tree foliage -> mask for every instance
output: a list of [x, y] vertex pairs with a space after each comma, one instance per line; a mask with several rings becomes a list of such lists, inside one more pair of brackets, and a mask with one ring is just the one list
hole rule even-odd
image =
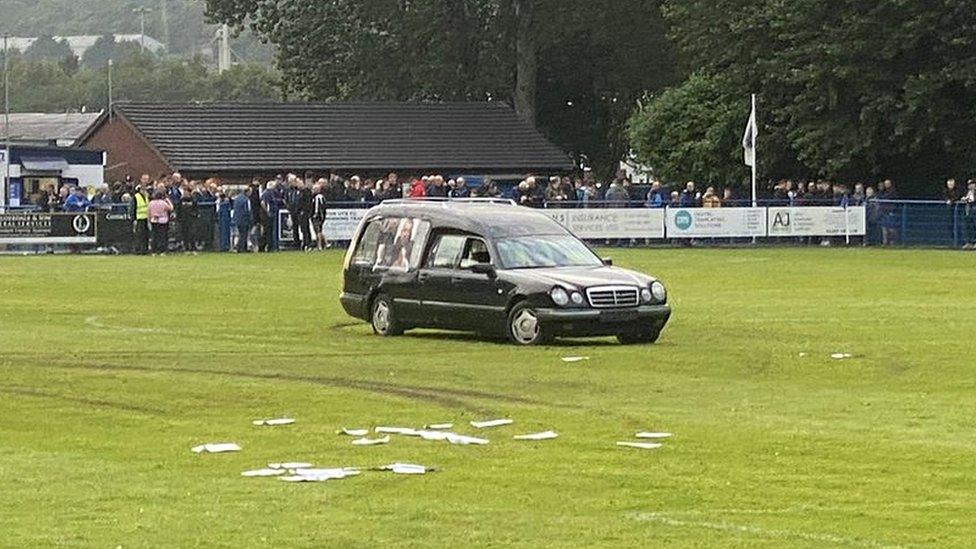
[[23, 53], [24, 57], [31, 60], [39, 61], [43, 60], [52, 61], [59, 61], [74, 54], [65, 41], [57, 41], [48, 35], [44, 35], [37, 38]]
[[[759, 93], [761, 126], [760, 157], [762, 175], [769, 177], [816, 176], [845, 179], [892, 177], [919, 186], [950, 175], [964, 175], [976, 169], [976, 25], [976, 3], [964, 0], [891, 0], [884, 2], [797, 0], [666, 0], [664, 9], [671, 36], [697, 74], [672, 92], [656, 95], [631, 121], [631, 135], [640, 158], [658, 160], [657, 168], [664, 173], [689, 173], [698, 178], [708, 178], [710, 169], [700, 171], [679, 155], [668, 162], [668, 152], [656, 149], [664, 145], [692, 141], [707, 130], [673, 122], [675, 117], [696, 117], [695, 105], [682, 99], [700, 91], [703, 77], [720, 87], [718, 110], [738, 113], [734, 136], [741, 135], [748, 115], [748, 93]], [[738, 139], [724, 139], [714, 146], [728, 149], [718, 156], [737, 157]], [[744, 174], [741, 161], [718, 172], [726, 179], [735, 179]]]
[[[213, 73], [198, 59], [187, 62], [181, 61], [158, 60], [149, 55], [143, 56], [137, 51], [115, 63], [113, 69], [113, 97], [115, 101], [155, 101], [178, 102], [201, 101], [275, 101], [281, 99], [278, 74], [255, 64], [238, 66], [220, 75]], [[22, 56], [10, 55], [10, 88], [11, 109], [15, 112], [36, 112], [97, 111], [106, 107], [108, 99], [108, 77], [106, 68], [66, 71], [63, 64], [45, 61], [31, 61]]]
[[[285, 0], [207, 0], [208, 13], [213, 19], [242, 28], [248, 26], [279, 48], [278, 64], [287, 86], [298, 96], [316, 100], [474, 101], [495, 100], [513, 102], [518, 70], [516, 0], [370, 0], [325, 0], [304, 3]], [[538, 72], [536, 82], [537, 123], [541, 130], [565, 149], [609, 172], [628, 148], [622, 128], [637, 99], [647, 90], [656, 90], [675, 81], [674, 56], [666, 38], [657, 0], [609, 0], [602, 2], [578, 0], [518, 0], [532, 5], [532, 28]]]

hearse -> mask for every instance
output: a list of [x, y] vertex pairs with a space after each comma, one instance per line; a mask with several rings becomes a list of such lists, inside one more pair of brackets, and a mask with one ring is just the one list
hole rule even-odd
[[610, 260], [602, 259], [576, 236], [544, 213], [503, 200], [491, 199], [449, 200], [389, 200], [367, 211], [355, 234], [345, 258], [341, 304], [349, 315], [370, 322], [376, 335], [395, 336], [413, 328], [437, 328], [504, 336], [517, 345], [545, 344], [557, 337], [615, 336], [623, 344], [655, 343], [671, 314], [664, 285], [653, 277], [613, 266]]

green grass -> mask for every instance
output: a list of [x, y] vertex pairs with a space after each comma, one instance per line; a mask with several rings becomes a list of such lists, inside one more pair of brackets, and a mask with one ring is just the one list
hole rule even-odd
[[[976, 255], [935, 251], [764, 249], [612, 251], [616, 264], [655, 273], [669, 285], [675, 314], [657, 346], [623, 347], [609, 339], [530, 349], [428, 331], [382, 340], [344, 315], [337, 304], [341, 255], [0, 258], [0, 546], [375, 546], [383, 544], [422, 546], [789, 546], [970, 545], [975, 536], [976, 377], [972, 363]], [[399, 437], [385, 447], [359, 448], [333, 433], [339, 426], [418, 425], [510, 416], [517, 424], [489, 431], [487, 447], [462, 447]], [[239, 472], [277, 460], [310, 460], [322, 466], [373, 465], [405, 460], [438, 467], [442, 471], [422, 477], [367, 476], [315, 485], [240, 478]], [[617, 449], [615, 443], [648, 428], [677, 434], [659, 451]], [[242, 444], [242, 453], [200, 456], [188, 451], [193, 444], [228, 440]], [[298, 424], [270, 430], [250, 426], [251, 418], [293, 414]], [[532, 444], [512, 441], [510, 435], [553, 428], [561, 438]], [[589, 362], [563, 364], [564, 355], [591, 355]], [[850, 351], [857, 358], [835, 362], [828, 354]]]

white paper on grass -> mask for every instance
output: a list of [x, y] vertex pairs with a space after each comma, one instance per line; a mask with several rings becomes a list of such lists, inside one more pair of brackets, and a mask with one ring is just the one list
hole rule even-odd
[[336, 479], [340, 479], [360, 475], [359, 469], [349, 468], [310, 469], [299, 469], [295, 470], [295, 475], [298, 476], [318, 478], [325, 480]]
[[409, 436], [419, 436], [418, 431], [414, 429], [410, 428], [398, 427], [389, 427], [381, 426], [374, 429], [375, 433], [393, 434], [397, 434]]
[[568, 357], [562, 357], [562, 361], [566, 363], [572, 363], [591, 360], [589, 356], [570, 356]]
[[510, 419], [494, 419], [496, 420], [476, 421], [471, 421], [470, 424], [473, 427], [481, 429], [482, 428], [488, 428], [501, 426], [508, 425], [515, 423]]
[[635, 436], [636, 438], [647, 439], [660, 439], [669, 438], [674, 435], [670, 433], [664, 432], [638, 432]]
[[314, 466], [312, 463], [302, 462], [286, 462], [282, 463], [269, 463], [267, 468], [276, 469], [293, 470], [297, 469], [310, 468]]
[[264, 468], [260, 469], [252, 470], [242, 472], [241, 475], [245, 477], [264, 477], [279, 476], [285, 474], [287, 470], [281, 469]]
[[628, 442], [617, 442], [617, 446], [634, 448], [650, 450], [659, 448], [664, 445], [657, 443]]
[[558, 434], [550, 430], [550, 431], [521, 435], [517, 435], [512, 438], [518, 440], [524, 440], [533, 441], [554, 439], [558, 437]]
[[352, 429], [342, 428], [339, 432], [342, 434], [349, 436], [361, 437], [365, 436], [369, 433], [369, 429]]
[[287, 425], [295, 423], [295, 419], [291, 418], [276, 418], [274, 419], [264, 419], [256, 420], [252, 421], [252, 424], [258, 426], [276, 426]]
[[191, 450], [195, 453], [220, 453], [240, 451], [241, 447], [234, 443], [209, 443], [193, 447]]
[[486, 439], [485, 439], [452, 433], [447, 433], [447, 437], [446, 439], [449, 443], [459, 445], [486, 445], [490, 442]]
[[831, 358], [836, 360], [853, 358], [853, 355], [848, 353], [833, 353], [832, 355], [831, 353]]
[[447, 430], [453, 428], [454, 424], [452, 423], [440, 423], [436, 424], [429, 424], [424, 427], [425, 430]]
[[428, 471], [425, 466], [413, 464], [401, 463], [395, 463], [383, 467], [380, 469], [390, 471], [396, 474], [424, 474]]
[[421, 431], [417, 431], [420, 437], [425, 440], [429, 440], [438, 441], [447, 440], [449, 436], [454, 435], [454, 433], [443, 431], [436, 431], [425, 430]]
[[353, 440], [351, 444], [358, 446], [369, 446], [387, 444], [391, 441], [390, 436], [386, 436], [378, 439], [361, 438]]

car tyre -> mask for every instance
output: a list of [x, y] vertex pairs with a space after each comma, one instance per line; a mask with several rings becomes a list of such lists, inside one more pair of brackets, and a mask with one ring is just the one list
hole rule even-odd
[[380, 294], [373, 301], [371, 308], [370, 322], [374, 333], [381, 336], [397, 336], [404, 334], [404, 327], [396, 320], [394, 309], [393, 300], [384, 294]]
[[534, 308], [523, 302], [515, 305], [511, 310], [508, 317], [507, 331], [509, 340], [516, 345], [525, 346], [542, 345], [551, 342], [552, 338], [545, 330]]
[[618, 342], [625, 345], [646, 344], [651, 344], [657, 341], [661, 333], [661, 329], [650, 329], [637, 332], [627, 332], [616, 335]]

